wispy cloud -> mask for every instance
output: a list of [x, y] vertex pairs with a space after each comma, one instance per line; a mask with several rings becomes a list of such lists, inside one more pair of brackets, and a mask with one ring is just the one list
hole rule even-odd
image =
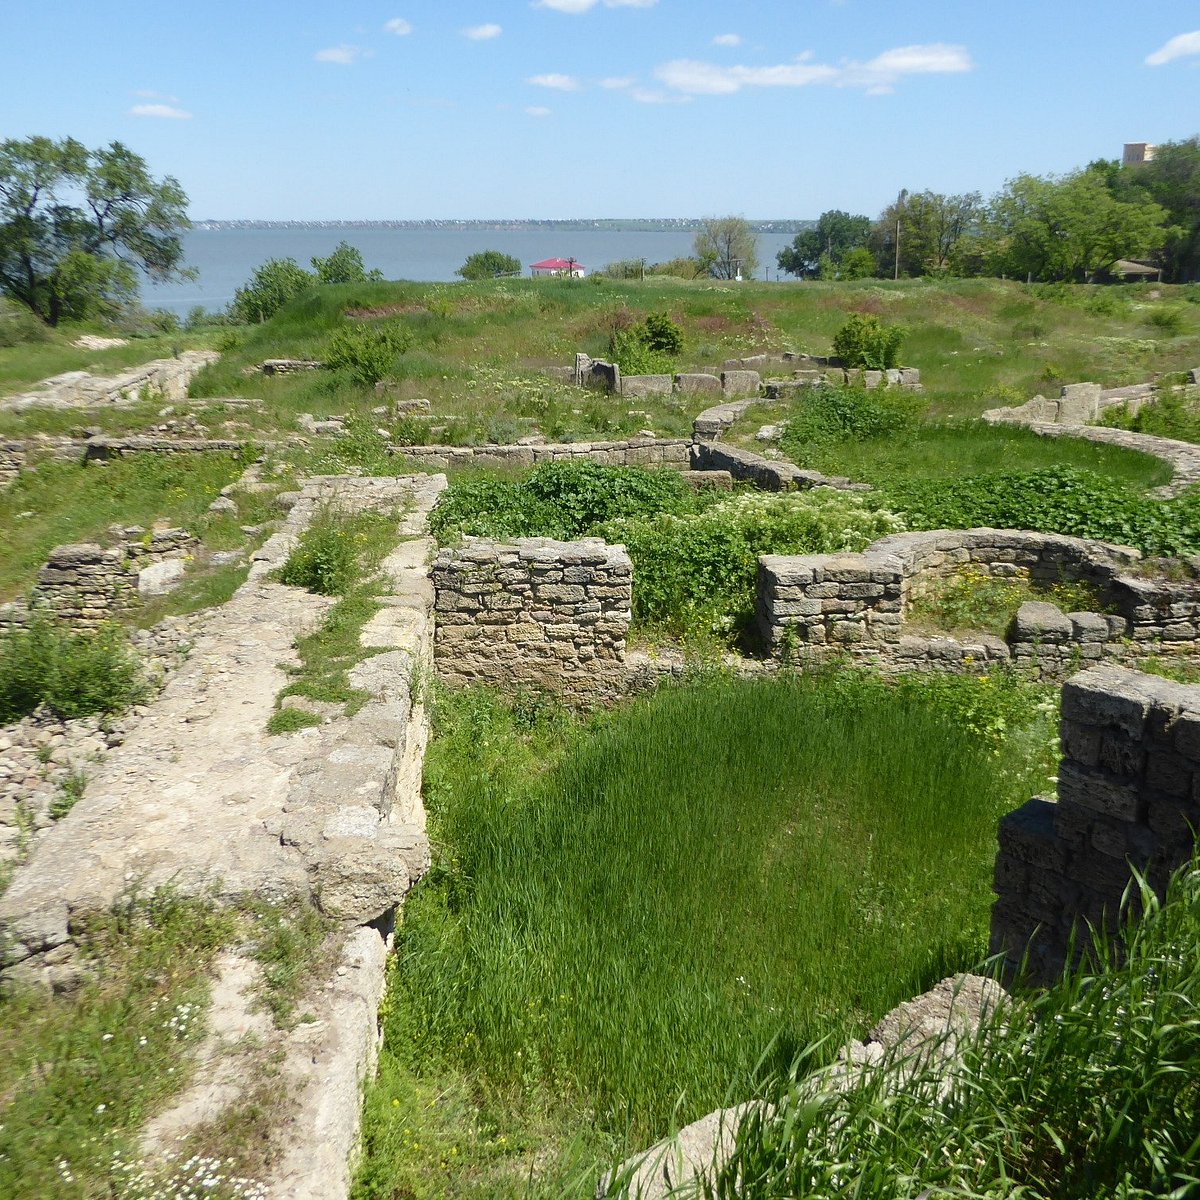
[[872, 94], [884, 94], [905, 77], [926, 74], [955, 74], [969, 72], [974, 65], [965, 47], [940, 43], [893, 48], [866, 62], [845, 61], [837, 65], [814, 62], [810, 51], [789, 63], [764, 66], [725, 66], [693, 60], [681, 59], [665, 63], [655, 70], [655, 77], [668, 88], [690, 95], [724, 95], [736, 93], [745, 87], [801, 87], [817, 85], [861, 88]]
[[464, 28], [461, 32], [467, 39], [478, 41], [491, 40], [500, 36], [503, 28], [498, 24], [490, 23]]
[[177, 96], [148, 89], [137, 89], [132, 94], [140, 98], [165, 102], [169, 104], [179, 104], [179, 98]]
[[1200, 55], [1200, 30], [1184, 33], [1176, 36], [1167, 41], [1162, 47], [1145, 58], [1145, 64], [1151, 66], [1160, 66], [1179, 58], [1195, 55]]
[[[537, 0], [534, 7], [546, 8], [561, 12], [575, 15], [587, 12], [596, 6], [601, 0]], [[658, 0], [602, 0], [603, 7], [612, 8], [648, 8], [657, 4]]]
[[579, 81], [573, 76], [557, 73], [549, 73], [531, 77], [526, 81], [530, 84], [554, 90], [569, 92], [579, 90], [580, 86]]
[[614, 90], [626, 89], [632, 87], [636, 81], [636, 77], [632, 76], [626, 76], [624, 77], [609, 77], [600, 80], [600, 86], [605, 89]]
[[314, 56], [314, 60], [323, 63], [329, 63], [346, 66], [352, 65], [362, 58], [369, 56], [369, 52], [358, 46], [346, 44], [319, 50]]
[[646, 104], [679, 104], [690, 103], [694, 97], [687, 95], [671, 94], [663, 91], [639, 87], [632, 89], [629, 93], [632, 99], [639, 103]]
[[142, 117], [177, 120], [189, 120], [193, 117], [192, 113], [172, 105], [156, 103], [134, 105], [129, 111], [130, 115]]
[[412, 33], [413, 28], [410, 22], [403, 18], [398, 17], [388, 20], [383, 27], [385, 31], [396, 36], [406, 36]]
[[543, 106], [527, 106], [524, 111], [527, 115], [537, 118], [542, 118], [550, 116], [552, 112], [550, 108]]
[[727, 47], [736, 47], [742, 44], [742, 38], [737, 33], [726, 33], [715, 36], [712, 40], [712, 44], [716, 46]]

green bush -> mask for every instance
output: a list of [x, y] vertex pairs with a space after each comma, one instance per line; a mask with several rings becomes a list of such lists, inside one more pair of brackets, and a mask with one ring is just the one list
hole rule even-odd
[[808, 389], [789, 411], [782, 443], [784, 451], [803, 458], [808, 448], [839, 442], [853, 442], [876, 438], [891, 438], [911, 432], [916, 428], [922, 404], [912, 393], [899, 389], [865, 389], [861, 387], [839, 386]]
[[1153, 403], [1144, 405], [1134, 414], [1126, 404], [1106, 411], [1101, 418], [1100, 424], [1108, 427], [1124, 429], [1181, 440], [1200, 443], [1200, 413], [1195, 402], [1190, 402], [1178, 394], [1163, 392]]
[[472, 253], [455, 273], [467, 281], [475, 281], [494, 278], [506, 275], [519, 275], [522, 269], [521, 259], [493, 250]]
[[687, 512], [706, 501], [695, 496], [677, 472], [636, 467], [606, 467], [589, 461], [541, 464], [518, 482], [482, 476], [457, 478], [443, 495], [430, 519], [432, 532], [446, 543], [464, 535], [503, 538], [535, 536], [570, 539], [591, 534], [601, 524], [624, 516]]
[[899, 348], [905, 332], [902, 327], [883, 324], [877, 316], [866, 314], [852, 314], [844, 325], [838, 330], [833, 339], [834, 354], [843, 360], [847, 367], [880, 370], [895, 367], [898, 362]]
[[319, 512], [279, 572], [280, 581], [290, 586], [300, 587], [322, 595], [345, 595], [358, 579], [358, 564], [354, 536], [346, 526], [345, 518], [326, 507]]
[[1062, 466], [1029, 472], [971, 476], [965, 478], [899, 481], [887, 487], [885, 494], [893, 510], [903, 514], [911, 529], [991, 527], [1025, 529], [1091, 538], [1132, 546], [1149, 555], [1178, 556], [1200, 552], [1200, 496], [1195, 488], [1172, 501], [1157, 501], [1147, 498], [1131, 486], [1087, 470]]
[[355, 383], [369, 388], [386, 377], [394, 370], [396, 359], [410, 347], [412, 339], [410, 334], [396, 326], [346, 325], [335, 332], [323, 354], [323, 360], [330, 369], [345, 372]]
[[49, 327], [30, 310], [21, 305], [0, 297], [0, 348], [9, 348], [24, 344], [45, 342], [51, 340], [53, 335]]
[[737, 494], [700, 512], [683, 515], [634, 516], [612, 521], [598, 528], [607, 541], [625, 543], [633, 564], [633, 605], [635, 618], [641, 623], [661, 627], [672, 634], [743, 632], [753, 616], [758, 555], [767, 554], [803, 554], [861, 550], [876, 539], [904, 529], [903, 523], [874, 500], [855, 493], [820, 489], [788, 494], [756, 493]]
[[1168, 306], [1153, 309], [1146, 315], [1146, 322], [1167, 336], [1172, 337], [1178, 336], [1184, 331], [1185, 319], [1183, 310], [1177, 306]]
[[315, 277], [290, 258], [271, 259], [258, 266], [245, 286], [237, 289], [229, 311], [234, 319], [247, 323], [261, 323], [266, 321], [288, 303], [316, 283]]
[[147, 692], [138, 663], [118, 625], [108, 625], [95, 632], [74, 632], [44, 616], [35, 615], [25, 628], [14, 627], [0, 636], [0, 724], [19, 719], [44, 705], [61, 718], [70, 719], [100, 713], [117, 713], [144, 699]]
[[648, 374], [670, 374], [674, 372], [674, 361], [683, 349], [683, 330], [665, 313], [649, 313], [644, 321], [626, 328], [614, 330], [610, 338], [609, 350], [610, 358], [619, 365], [623, 374], [631, 375]]

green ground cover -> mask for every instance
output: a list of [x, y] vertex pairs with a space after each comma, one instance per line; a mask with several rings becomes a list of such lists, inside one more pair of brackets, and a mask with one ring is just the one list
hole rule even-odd
[[842, 671], [818, 678], [699, 679], [578, 724], [556, 709], [475, 689], [437, 698], [437, 732], [426, 763], [426, 797], [436, 849], [434, 868], [406, 904], [385, 1012], [385, 1053], [366, 1106], [366, 1156], [356, 1196], [585, 1196], [580, 1164], [655, 1136], [674, 1119], [687, 1120], [788, 1066], [798, 1051], [826, 1038], [821, 1055], [888, 1007], [985, 955], [995, 821], [1046, 775], [1053, 703], [1046, 691], [995, 679], [912, 678], [892, 687], [869, 675]]
[[703, 1197], [757, 1200], [821, 1200], [832, 1195], [894, 1200], [915, 1196], [1019, 1197], [1030, 1200], [1132, 1200], [1195, 1197], [1200, 1164], [1197, 1112], [1200, 1107], [1200, 963], [1194, 951], [1200, 938], [1200, 872], [1195, 861], [1176, 875], [1164, 906], [1143, 892], [1147, 916], [1128, 925], [1123, 959], [1101, 940], [1095, 949], [1100, 968], [1069, 976], [1034, 999], [1009, 1006], [966, 1045], [948, 1087], [927, 1071], [913, 1071], [902, 1055], [863, 1073], [855, 1086], [814, 1103], [795, 1087], [770, 1094], [779, 1115], [744, 1128], [735, 1157]]

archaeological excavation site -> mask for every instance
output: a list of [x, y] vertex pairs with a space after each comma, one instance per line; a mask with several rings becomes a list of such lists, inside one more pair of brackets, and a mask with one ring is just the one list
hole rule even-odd
[[[596, 277], [428, 284], [363, 282], [315, 286], [259, 323], [192, 323], [167, 335], [0, 347], [0, 1197], [352, 1200], [882, 1196], [1181, 1197], [1196, 1195], [1200, 970], [1200, 306], [1175, 285], [1126, 284], [1111, 304], [1085, 309], [1023, 284], [986, 280], [724, 285]], [[833, 354], [848, 319], [897, 332], [890, 361]], [[1147, 346], [1133, 334], [1166, 304], [1181, 327]]]

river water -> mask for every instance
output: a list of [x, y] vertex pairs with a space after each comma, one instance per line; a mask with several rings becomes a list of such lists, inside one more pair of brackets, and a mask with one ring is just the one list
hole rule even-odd
[[[527, 274], [529, 264], [549, 258], [573, 258], [590, 272], [615, 260], [644, 258], [649, 264], [692, 254], [694, 233], [681, 231], [541, 229], [506, 230], [447, 228], [347, 228], [291, 227], [194, 229], [184, 235], [185, 262], [199, 271], [198, 279], [143, 287], [142, 302], [149, 308], [164, 308], [183, 316], [197, 305], [214, 312], [231, 303], [235, 289], [247, 281], [255, 268], [268, 259], [291, 257], [307, 269], [313, 256], [326, 257], [342, 239], [359, 249], [368, 268], [379, 268], [387, 280], [454, 281], [456, 271], [471, 253], [491, 249], [519, 258]], [[775, 254], [793, 240], [794, 234], [763, 232], [758, 234], [759, 279], [767, 268], [775, 279]]]

